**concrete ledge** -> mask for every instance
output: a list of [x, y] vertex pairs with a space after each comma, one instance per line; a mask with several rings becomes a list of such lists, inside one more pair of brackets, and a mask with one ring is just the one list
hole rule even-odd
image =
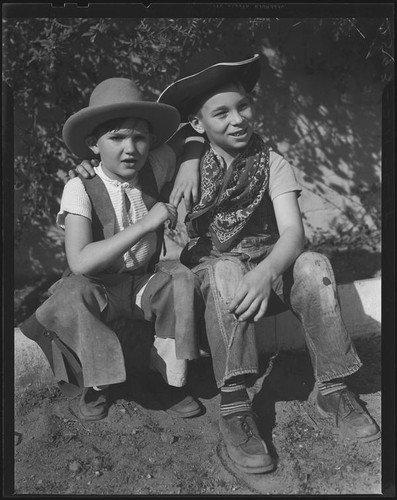
[[47, 385], [54, 386], [54, 377], [48, 361], [43, 352], [36, 342], [32, 341], [23, 334], [19, 328], [14, 328], [14, 356], [15, 364], [14, 368], [15, 384], [15, 395], [18, 396], [27, 390], [41, 389]]
[[[338, 286], [338, 292], [340, 297], [342, 317], [349, 333], [353, 339], [370, 334], [381, 334], [381, 278], [375, 278]], [[52, 372], [43, 353], [37, 344], [23, 335], [19, 328], [15, 328], [15, 389], [16, 395], [23, 393], [26, 389], [39, 389], [55, 383]], [[258, 322], [256, 329], [259, 352], [276, 352], [280, 350], [303, 350], [305, 346], [304, 336], [299, 322], [291, 312], [287, 311], [272, 317], [264, 318]]]

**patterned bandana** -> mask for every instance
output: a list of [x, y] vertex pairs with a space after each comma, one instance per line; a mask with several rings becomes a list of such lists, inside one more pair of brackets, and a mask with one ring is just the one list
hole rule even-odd
[[246, 148], [232, 162], [228, 168], [224, 160], [211, 149], [207, 150], [202, 159], [201, 166], [201, 199], [193, 208], [191, 213], [187, 216], [189, 236], [203, 236], [199, 219], [205, 214], [209, 223], [208, 227], [214, 245], [221, 251], [227, 251], [238, 236], [261, 201], [269, 183], [269, 148], [258, 135], [254, 134]]

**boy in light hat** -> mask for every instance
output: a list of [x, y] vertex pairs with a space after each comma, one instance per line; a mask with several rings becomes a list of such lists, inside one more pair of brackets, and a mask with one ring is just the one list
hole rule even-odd
[[[131, 322], [136, 319], [153, 322], [156, 335], [164, 339], [171, 338], [180, 358], [198, 357], [196, 312], [200, 310], [200, 296], [198, 279], [189, 269], [177, 262], [163, 263], [162, 268], [153, 273], [161, 250], [165, 222], [175, 225], [177, 217], [176, 207], [161, 200], [161, 190], [174, 175], [175, 155], [164, 143], [177, 131], [180, 121], [178, 110], [166, 104], [144, 101], [134, 81], [123, 78], [111, 78], [100, 83], [91, 94], [89, 105], [69, 118], [63, 127], [63, 138], [70, 150], [82, 159], [99, 155], [101, 161], [95, 170], [96, 176], [89, 180], [77, 176], [65, 185], [56, 222], [65, 230], [65, 248], [69, 270], [52, 289], [52, 295], [20, 327], [24, 334], [38, 343], [46, 355], [57, 380], [66, 393], [77, 387], [83, 390], [76, 409], [81, 420], [98, 420], [107, 416], [110, 403], [109, 386], [126, 381], [126, 368], [121, 342], [111, 324], [121, 318]], [[187, 395], [178, 399], [180, 392], [170, 409], [179, 417], [193, 417], [201, 411], [197, 402]]]
[[[216, 49], [196, 54], [185, 67], [179, 80], [168, 86], [157, 100], [179, 109], [183, 123], [187, 122], [206, 139], [206, 147], [200, 163], [200, 198], [187, 217], [188, 232], [191, 240], [182, 252], [181, 259], [199, 277], [205, 304], [206, 327], [216, 381], [221, 393], [220, 428], [230, 457], [238, 468], [249, 473], [265, 472], [273, 469], [275, 464], [258, 432], [246, 387], [248, 375], [257, 373], [257, 357], [253, 324], [266, 314], [272, 314], [280, 304], [290, 308], [301, 321], [318, 388], [317, 409], [321, 415], [333, 419], [344, 434], [360, 441], [372, 441], [380, 437], [379, 427], [346, 385], [345, 378], [358, 370], [362, 364], [342, 321], [333, 271], [328, 258], [317, 253], [304, 251], [304, 230], [298, 201], [301, 191], [289, 162], [269, 148], [254, 130], [254, 109], [250, 93], [260, 76], [260, 63], [258, 54], [246, 60], [232, 61]], [[175, 204], [181, 200], [181, 193], [174, 191], [169, 200]], [[178, 175], [187, 177], [189, 173], [182, 169]]]

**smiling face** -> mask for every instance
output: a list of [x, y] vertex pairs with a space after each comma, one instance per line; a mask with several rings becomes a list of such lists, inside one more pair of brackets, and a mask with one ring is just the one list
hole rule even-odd
[[231, 83], [219, 88], [207, 97], [197, 113], [189, 116], [189, 120], [194, 129], [200, 133], [206, 133], [207, 137], [215, 151], [225, 158], [226, 162], [233, 158], [247, 146], [253, 132], [253, 110], [251, 104], [251, 100], [241, 84], [237, 83]]
[[124, 118], [116, 121], [98, 127], [93, 136], [87, 139], [87, 144], [94, 153], [100, 155], [103, 169], [106, 174], [111, 178], [124, 182], [133, 179], [143, 167], [149, 154], [151, 136], [148, 121], [132, 118]]

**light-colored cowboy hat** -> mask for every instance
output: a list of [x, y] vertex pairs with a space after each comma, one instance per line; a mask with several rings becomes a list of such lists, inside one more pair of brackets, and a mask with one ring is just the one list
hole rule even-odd
[[188, 114], [192, 111], [192, 106], [204, 95], [213, 89], [230, 81], [239, 80], [247, 92], [251, 91], [260, 77], [261, 68], [258, 53], [248, 59], [237, 61], [232, 60], [219, 50], [215, 49], [209, 49], [195, 54], [182, 69], [180, 78], [165, 89], [158, 98], [158, 102], [171, 105], [178, 109], [183, 122], [187, 121]]
[[147, 120], [151, 126], [151, 132], [154, 136], [149, 149], [154, 149], [167, 141], [176, 131], [180, 123], [180, 116], [177, 110], [172, 106], [156, 102], [144, 101], [141, 93], [136, 85], [132, 80], [125, 78], [110, 78], [98, 84], [91, 94], [88, 107], [82, 109], [68, 118], [63, 128], [63, 140], [72, 152], [82, 159], [89, 159], [95, 156], [84, 140], [100, 125], [115, 118], [132, 117]]

